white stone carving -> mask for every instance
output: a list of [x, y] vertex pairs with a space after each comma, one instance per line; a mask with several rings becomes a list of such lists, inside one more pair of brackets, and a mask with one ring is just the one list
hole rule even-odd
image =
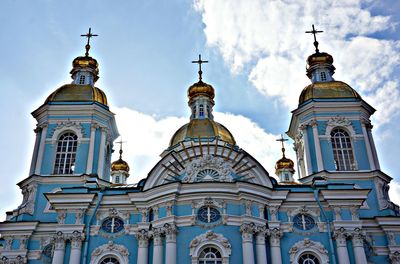
[[390, 201], [388, 191], [389, 193], [389, 187], [390, 189], [388, 182], [387, 182], [382, 179], [378, 177], [376, 177], [375, 180], [375, 185], [377, 197], [378, 199], [379, 209], [382, 210], [390, 208], [394, 208], [394, 206], [392, 202]]
[[346, 118], [347, 117], [339, 116], [335, 116], [337, 117], [333, 117], [326, 122], [325, 138], [331, 138], [331, 134], [330, 136], [332, 130], [337, 127], [345, 128], [350, 135], [353, 140], [355, 140], [357, 136], [361, 138], [363, 138], [363, 135], [356, 135], [356, 133], [351, 121]]
[[201, 252], [205, 247], [210, 246], [217, 248], [220, 252], [222, 256], [222, 264], [229, 264], [229, 257], [231, 254], [231, 245], [227, 239], [221, 234], [215, 233], [211, 230], [208, 230], [207, 232], [196, 237], [190, 242], [190, 254], [192, 258], [192, 264], [198, 263], [198, 259]]
[[118, 259], [118, 261], [122, 264], [128, 264], [129, 262], [128, 255], [129, 257], [129, 252], [127, 248], [125, 246], [117, 244], [114, 244], [113, 241], [109, 241], [108, 243], [101, 246], [97, 248], [92, 252], [91, 257], [90, 264], [96, 264], [100, 262], [103, 257], [108, 256], [112, 256]]
[[68, 120], [69, 121], [59, 122], [58, 121], [57, 126], [52, 129], [49, 133], [49, 134], [52, 138], [53, 141], [56, 141], [58, 139], [59, 135], [69, 130], [74, 132], [78, 137], [79, 138], [85, 138], [89, 135], [86, 135], [85, 130], [82, 125], [78, 122], [76, 122]]
[[293, 264], [298, 263], [299, 258], [303, 253], [308, 252], [313, 253], [319, 260], [321, 264], [327, 264], [329, 263], [329, 259], [328, 252], [321, 243], [314, 241], [310, 240], [309, 238], [305, 238], [305, 239], [294, 244], [289, 251], [290, 257], [290, 263]]
[[[208, 181], [217, 181], [230, 182], [233, 180], [231, 174], [233, 171], [231, 162], [219, 157], [215, 157], [212, 155], [208, 155], [206, 154], [201, 157], [194, 160], [187, 166], [186, 171], [186, 175], [182, 181], [185, 182]], [[211, 171], [216, 171], [211, 176], [211, 173], [206, 173], [200, 177], [199, 173], [201, 174], [207, 169]]]

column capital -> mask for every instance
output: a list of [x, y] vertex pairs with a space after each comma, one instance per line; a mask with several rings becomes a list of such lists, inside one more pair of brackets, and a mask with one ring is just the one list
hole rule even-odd
[[280, 246], [280, 240], [283, 235], [283, 232], [278, 228], [272, 228], [274, 229], [269, 229], [269, 231], [268, 233], [270, 237], [270, 240], [271, 246]]
[[361, 248], [364, 244], [364, 241], [366, 236], [364, 231], [363, 231], [359, 228], [355, 228], [353, 232], [351, 234], [352, 239], [353, 243], [353, 246], [361, 246]]
[[310, 122], [308, 124], [313, 127], [313, 128], [318, 126], [318, 124], [316, 120], [317, 119], [314, 119], [310, 120]]
[[349, 233], [345, 230], [346, 229], [342, 227], [340, 228], [335, 230], [333, 234], [333, 238], [336, 240], [337, 246], [345, 247], [346, 245], [346, 240], [349, 236]]
[[69, 237], [69, 238], [71, 242], [71, 248], [81, 248], [82, 242], [85, 239], [85, 235], [81, 232], [75, 230]]
[[399, 264], [400, 262], [400, 252], [398, 251], [394, 251], [396, 252], [392, 252], [389, 254], [389, 258], [391, 262], [391, 263], [395, 264]]
[[135, 236], [139, 243], [139, 248], [142, 247], [146, 247], [148, 246], [149, 238], [150, 237], [148, 231], [144, 229], [140, 229], [142, 230], [138, 230], [135, 234]]
[[163, 229], [161, 228], [153, 228], [152, 231], [152, 235], [154, 243], [154, 246], [161, 246], [163, 245], [163, 241], [162, 238], [164, 234]]
[[168, 223], [164, 224], [163, 229], [163, 230], [166, 237], [166, 242], [176, 242], [176, 234], [178, 233], [178, 229], [176, 225], [175, 224], [171, 224]]
[[59, 230], [53, 238], [55, 243], [55, 250], [64, 250], [65, 246], [65, 234], [64, 236], [63, 232], [60, 231]]

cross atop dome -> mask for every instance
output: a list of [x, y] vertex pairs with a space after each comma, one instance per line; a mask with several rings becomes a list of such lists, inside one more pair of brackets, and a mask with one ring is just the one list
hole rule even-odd
[[289, 140], [285, 138], [284, 139], [283, 134], [281, 134], [281, 138], [277, 139], [276, 140], [276, 141], [280, 141], [282, 146], [281, 150], [282, 150], [283, 157], [285, 157], [285, 153], [284, 142]]
[[96, 34], [92, 34], [91, 32], [91, 28], [89, 28], [89, 32], [85, 34], [82, 34], [81, 37], [86, 37], [87, 39], [87, 44], [85, 45], [86, 53], [85, 51], [85, 56], [89, 56], [90, 44], [90, 38], [99, 36]]
[[310, 31], [305, 31], [305, 33], [308, 33], [313, 34], [314, 40], [314, 45], [316, 49], [316, 53], [320, 53], [319, 52], [318, 46], [319, 44], [316, 38], [316, 34], [324, 32], [322, 31], [316, 30], [314, 26], [314, 24], [312, 24], [312, 30]]
[[204, 63], [208, 63], [208, 61], [203, 61], [201, 58], [201, 54], [199, 54], [199, 59], [196, 61], [192, 61], [192, 63], [197, 63], [199, 66], [199, 72], [198, 70], [199, 77], [199, 81], [202, 81], [202, 72], [203, 74], [201, 66]]

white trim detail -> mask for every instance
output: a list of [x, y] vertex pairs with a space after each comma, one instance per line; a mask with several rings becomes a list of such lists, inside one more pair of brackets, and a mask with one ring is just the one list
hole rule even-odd
[[222, 256], [222, 264], [229, 264], [229, 257], [231, 254], [231, 245], [227, 239], [221, 234], [217, 234], [210, 230], [207, 231], [207, 232], [196, 237], [190, 242], [190, 253], [192, 260], [192, 264], [197, 264], [198, 262], [199, 255], [205, 247], [212, 246], [218, 249]]
[[118, 259], [120, 263], [121, 264], [128, 264], [129, 262], [129, 252], [127, 248], [122, 245], [116, 244], [113, 243], [113, 241], [109, 241], [108, 243], [101, 246], [97, 248], [92, 252], [91, 257], [90, 264], [98, 264], [102, 259], [103, 258], [109, 255], [114, 257]]
[[61, 122], [57, 123], [57, 126], [50, 131], [51, 140], [55, 142], [57, 141], [60, 135], [67, 131], [71, 131], [75, 133], [78, 137], [78, 139], [82, 139], [82, 138], [86, 137], [84, 128], [83, 127], [79, 122], [65, 121], [67, 122]]
[[356, 135], [356, 133], [351, 121], [344, 117], [340, 116], [335, 116], [337, 117], [333, 117], [326, 122], [326, 124], [325, 137], [330, 139], [331, 137], [331, 131], [335, 128], [343, 128], [349, 132], [350, 136], [354, 141], [356, 137], [364, 138], [363, 137], [363, 135]]
[[294, 264], [298, 263], [299, 257], [304, 253], [309, 252], [315, 255], [319, 260], [321, 264], [327, 264], [329, 263], [329, 259], [328, 252], [321, 243], [314, 241], [310, 240], [309, 238], [305, 238], [305, 239], [294, 244], [289, 251], [290, 257], [290, 264]]

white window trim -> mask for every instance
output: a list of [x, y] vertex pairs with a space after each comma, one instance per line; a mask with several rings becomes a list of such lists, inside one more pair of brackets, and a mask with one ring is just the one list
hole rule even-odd
[[115, 257], [120, 263], [121, 264], [129, 264], [129, 252], [127, 248], [125, 246], [117, 244], [114, 244], [113, 241], [109, 241], [108, 243], [98, 247], [92, 252], [90, 264], [98, 264], [104, 257], [109, 256]]
[[328, 252], [323, 245], [319, 242], [313, 241], [308, 238], [305, 238], [305, 239], [294, 244], [289, 251], [290, 257], [290, 263], [293, 264], [297, 264], [301, 255], [304, 253], [308, 252], [313, 254], [317, 257], [320, 262], [320, 264], [328, 264], [329, 262], [329, 257], [327, 253]]
[[228, 239], [227, 239], [221, 234], [215, 233], [209, 229], [207, 232], [196, 237], [191, 241], [190, 246], [190, 255], [192, 260], [192, 264], [198, 264], [200, 254], [203, 250], [205, 248], [210, 246], [215, 248], [221, 253], [222, 259], [223, 264], [229, 264], [229, 258], [231, 254], [231, 246]]

